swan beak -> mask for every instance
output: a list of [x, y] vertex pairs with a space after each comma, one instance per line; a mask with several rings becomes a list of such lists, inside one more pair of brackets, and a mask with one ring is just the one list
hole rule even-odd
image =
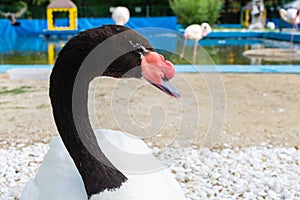
[[180, 93], [178, 89], [177, 89], [171, 84], [167, 78], [163, 77], [162, 79], [162, 83], [161, 84], [157, 84], [150, 81], [149, 82], [153, 85], [161, 90], [167, 94], [168, 94], [173, 97], [178, 98], [180, 97]]

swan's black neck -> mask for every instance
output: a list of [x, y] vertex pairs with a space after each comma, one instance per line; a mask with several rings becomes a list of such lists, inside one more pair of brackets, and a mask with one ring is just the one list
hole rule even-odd
[[[145, 38], [135, 32], [123, 26], [109, 25], [83, 32], [69, 41], [60, 52], [52, 72], [50, 79], [50, 96], [55, 122], [60, 135], [77, 168], [83, 179], [88, 196], [98, 193], [107, 189], [116, 189], [122, 185], [126, 178], [119, 170], [115, 168], [105, 156], [99, 147], [93, 130], [90, 123], [88, 113], [88, 90], [90, 81], [94, 78], [102, 75], [115, 77], [119, 78], [126, 74], [130, 76], [141, 76], [140, 67], [140, 57], [139, 53], [132, 51], [127, 51], [133, 46], [127, 41], [131, 40], [151, 49], [152, 48]], [[87, 57], [95, 47], [99, 48], [94, 52], [98, 55], [96, 59], [86, 62]], [[116, 58], [111, 63], [107, 58], [108, 55]], [[98, 46], [106, 42], [104, 49]], [[83, 66], [82, 63], [88, 63]], [[138, 69], [132, 71], [130, 69]]]

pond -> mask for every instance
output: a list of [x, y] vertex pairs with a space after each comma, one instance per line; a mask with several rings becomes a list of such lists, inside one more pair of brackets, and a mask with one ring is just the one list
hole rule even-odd
[[[242, 55], [245, 50], [267, 48], [290, 48], [290, 43], [287, 42], [255, 38], [228, 38], [224, 39], [204, 39], [199, 42], [196, 64], [220, 64], [224, 65], [228, 64], [241, 65], [269, 65], [296, 64], [300, 64], [300, 61], [288, 61], [290, 60], [276, 62], [272, 61], [267, 61], [260, 59], [250, 59]], [[56, 38], [48, 39], [41, 36], [24, 36], [15, 38], [3, 37], [0, 38], [0, 64], [53, 64], [58, 53], [68, 40]], [[173, 32], [171, 33], [142, 33], [158, 51], [165, 55], [166, 58], [170, 60], [175, 64], [188, 64], [190, 60], [192, 60], [194, 41], [188, 41], [185, 53], [185, 59], [180, 59], [179, 56], [182, 50], [184, 40], [181, 34], [177, 34]], [[294, 44], [293, 48], [300, 49], [300, 44]]]

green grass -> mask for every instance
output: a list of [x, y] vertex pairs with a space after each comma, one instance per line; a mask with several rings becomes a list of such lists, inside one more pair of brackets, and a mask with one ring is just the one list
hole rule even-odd
[[21, 94], [27, 92], [28, 92], [31, 87], [27, 86], [22, 86], [17, 88], [11, 89], [6, 88], [8, 87], [0, 87], [0, 95], [14, 95]]

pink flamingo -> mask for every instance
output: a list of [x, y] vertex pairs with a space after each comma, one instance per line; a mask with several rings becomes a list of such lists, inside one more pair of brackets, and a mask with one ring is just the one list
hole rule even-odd
[[293, 27], [291, 37], [291, 48], [293, 44], [294, 32], [300, 22], [300, 10], [295, 8], [290, 8], [286, 10], [284, 9], [280, 9], [279, 13], [280, 13], [281, 18], [285, 21], [290, 24], [293, 24]]
[[181, 55], [180, 56], [181, 60], [184, 56], [184, 55], [186, 43], [188, 39], [195, 40], [194, 46], [193, 57], [193, 64], [197, 63], [196, 62], [196, 57], [198, 42], [200, 40], [210, 33], [212, 30], [212, 29], [208, 23], [202, 23], [201, 25], [195, 24], [193, 24], [189, 26], [185, 29], [184, 36], [184, 43]]

